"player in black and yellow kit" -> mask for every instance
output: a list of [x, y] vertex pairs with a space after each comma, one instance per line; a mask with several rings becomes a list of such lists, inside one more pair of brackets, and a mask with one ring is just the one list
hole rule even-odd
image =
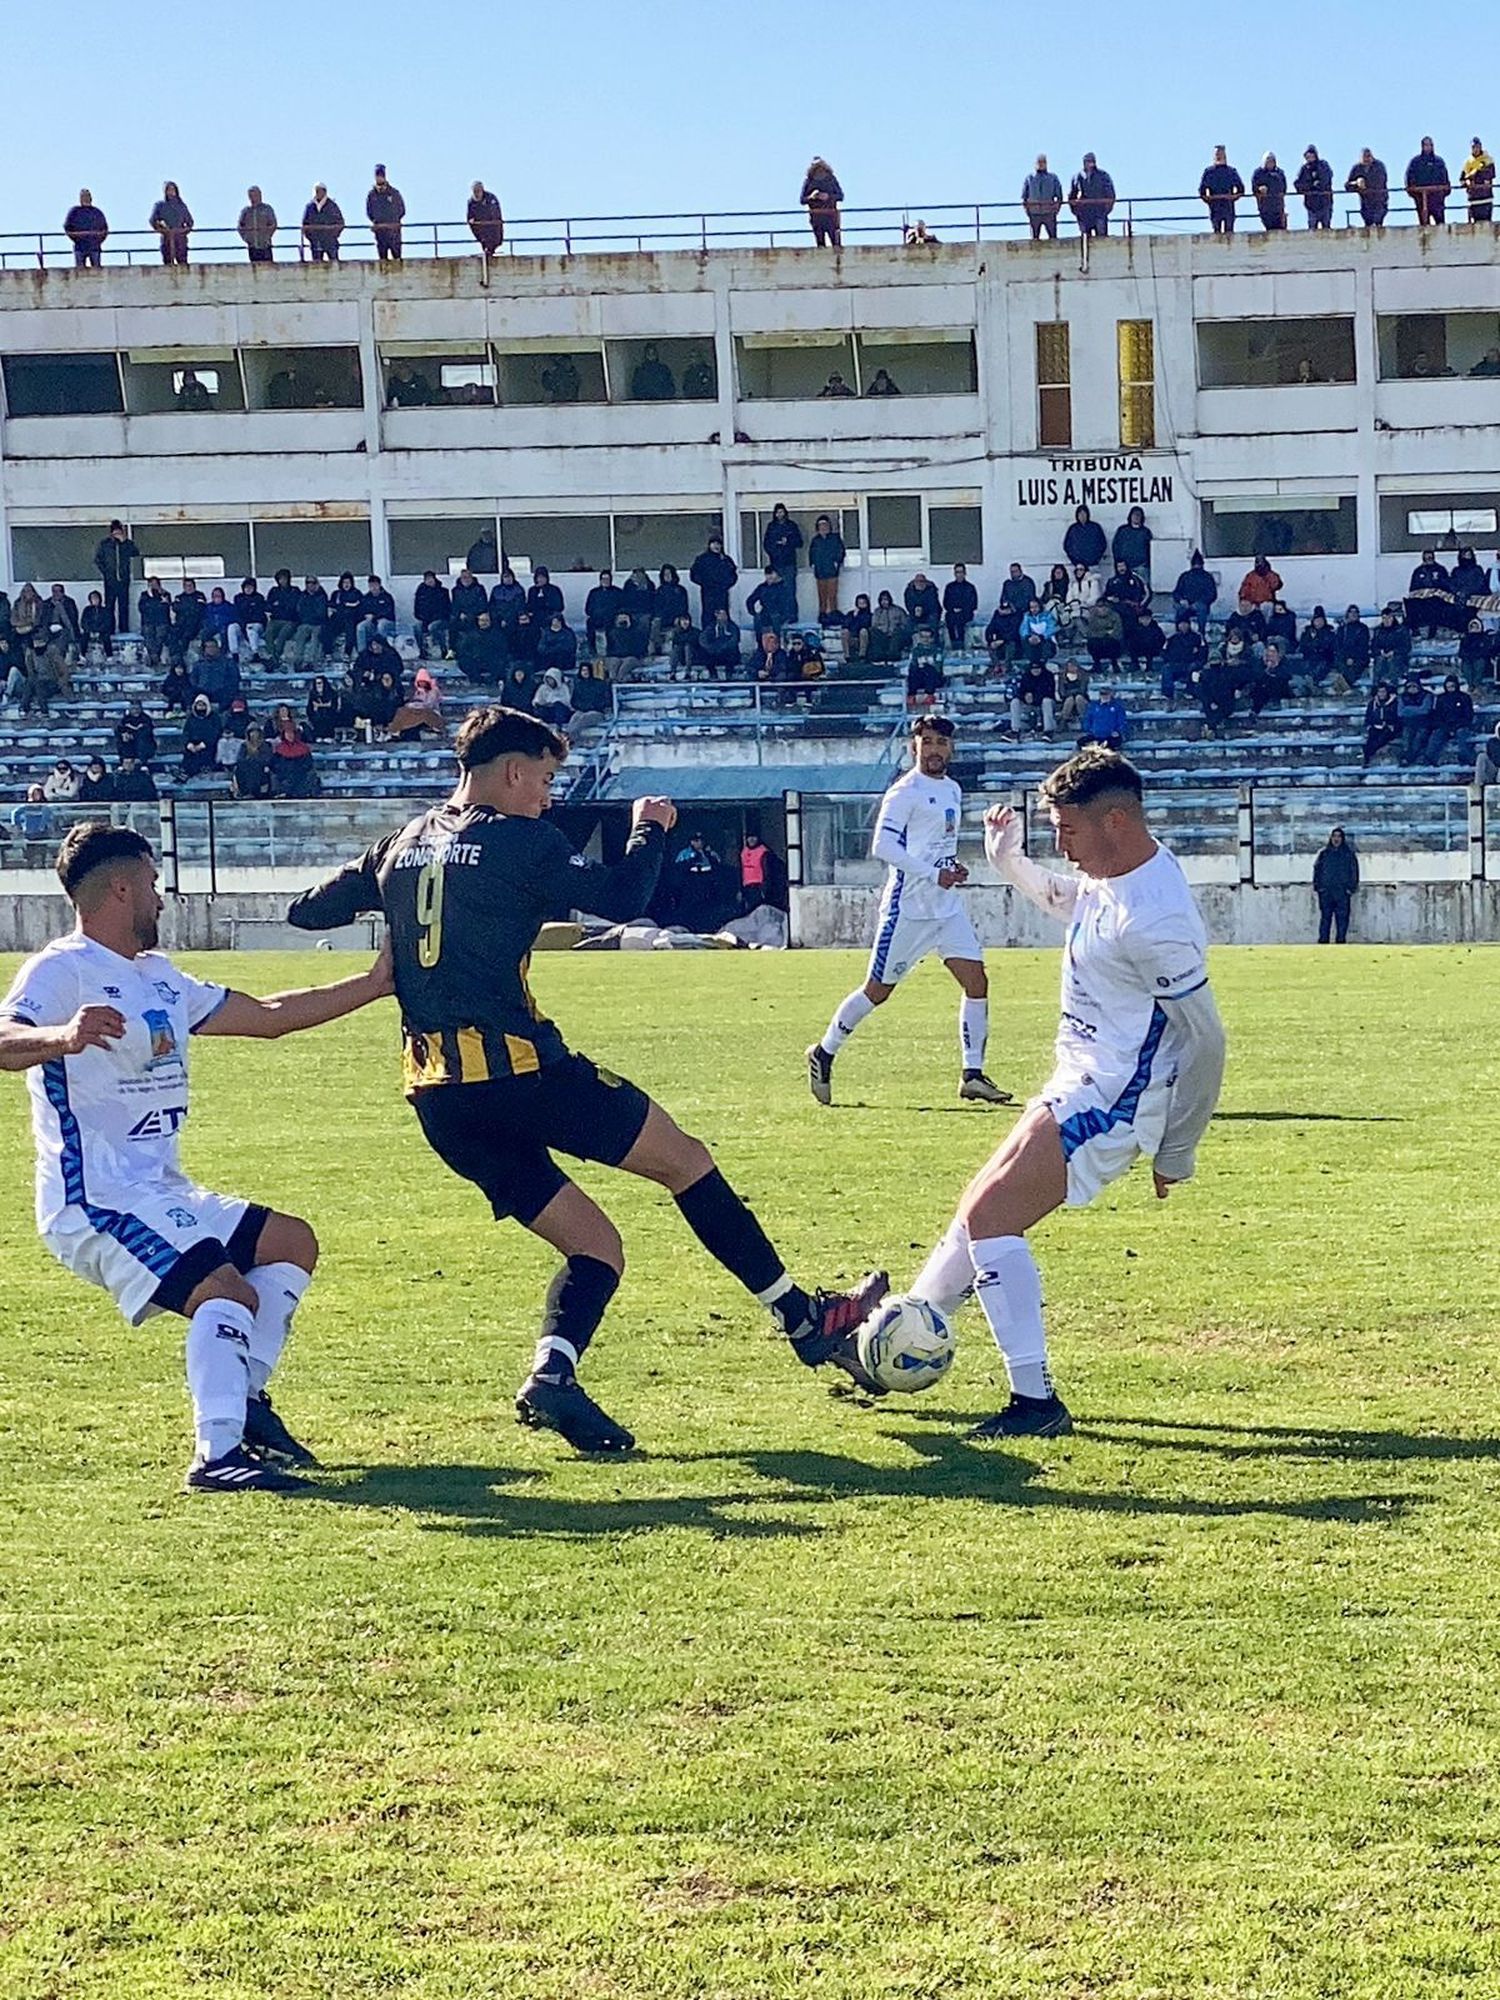
[[635, 1441], [582, 1390], [574, 1372], [620, 1281], [624, 1250], [609, 1217], [555, 1163], [553, 1151], [622, 1168], [667, 1187], [702, 1245], [768, 1307], [799, 1358], [810, 1366], [841, 1359], [849, 1334], [887, 1289], [885, 1273], [871, 1273], [854, 1291], [808, 1293], [794, 1284], [760, 1224], [718, 1171], [709, 1152], [640, 1089], [569, 1050], [556, 1026], [539, 1012], [526, 980], [530, 954], [543, 922], [577, 908], [620, 921], [640, 915], [653, 891], [675, 811], [667, 799], [637, 800], [625, 857], [612, 867], [586, 861], [546, 819], [554, 775], [568, 754], [567, 739], [528, 713], [491, 706], [469, 714], [455, 740], [461, 779], [452, 798], [379, 843], [291, 907], [289, 921], [303, 929], [337, 928], [363, 912], [382, 910], [390, 932], [402, 1026], [406, 1088], [428, 1142], [451, 1169], [483, 1190], [497, 1219], [513, 1217], [557, 1249], [565, 1260], [548, 1293], [533, 1369], [515, 1399], [521, 1422], [555, 1429], [581, 1451], [622, 1451]]

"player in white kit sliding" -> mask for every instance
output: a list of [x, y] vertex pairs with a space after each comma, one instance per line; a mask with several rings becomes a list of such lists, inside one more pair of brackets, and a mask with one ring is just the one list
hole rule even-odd
[[160, 1311], [187, 1319], [186, 1361], [197, 1447], [185, 1481], [191, 1491], [282, 1490], [304, 1484], [267, 1461], [316, 1462], [274, 1412], [266, 1388], [317, 1260], [317, 1241], [305, 1220], [201, 1189], [181, 1171], [177, 1140], [188, 1113], [187, 1047], [194, 1033], [266, 1039], [329, 1022], [393, 991], [385, 952], [367, 972], [326, 986], [259, 999], [189, 976], [156, 949], [161, 902], [149, 843], [127, 828], [80, 822], [64, 838], [56, 868], [77, 916], [77, 928], [25, 961], [0, 1009], [0, 1071], [26, 1071], [36, 1149], [36, 1214], [43, 1243], [69, 1271], [107, 1290], [132, 1326]]
[[[1120, 753], [1093, 747], [1056, 769], [1043, 786], [1059, 850], [1080, 872], [1069, 876], [1034, 864], [1021, 851], [1021, 825], [1008, 809], [993, 809], [986, 818], [986, 851], [998, 874], [1067, 927], [1055, 1073], [965, 1191], [954, 1221], [910, 1289], [949, 1316], [973, 1289], [1005, 1362], [1012, 1392], [1009, 1405], [970, 1434], [985, 1439], [1063, 1434], [1073, 1427], [1048, 1371], [1040, 1279], [1025, 1233], [1059, 1206], [1084, 1206], [1143, 1154], [1152, 1160], [1157, 1197], [1189, 1178], [1221, 1089], [1226, 1041], [1207, 977], [1205, 927], [1176, 858], [1153, 839], [1144, 817], [1140, 775]], [[830, 1358], [860, 1379], [843, 1351]]]
[[939, 955], [963, 991], [960, 1009], [961, 1099], [999, 1104], [1012, 1102], [983, 1072], [988, 1031], [988, 988], [982, 948], [959, 892], [969, 873], [956, 854], [962, 804], [961, 788], [947, 775], [954, 748], [954, 726], [946, 719], [924, 716], [911, 725], [913, 764], [883, 795], [871, 851], [888, 869], [866, 981], [840, 1004], [821, 1040], [807, 1050], [809, 1088], [823, 1106], [832, 1103], [831, 1077], [835, 1055], [864, 1019], [891, 996], [897, 984], [927, 956]]

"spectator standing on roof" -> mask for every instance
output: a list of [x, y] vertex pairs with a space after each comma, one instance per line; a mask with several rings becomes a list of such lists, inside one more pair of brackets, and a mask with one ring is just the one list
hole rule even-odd
[[1251, 191], [1264, 229], [1268, 232], [1284, 231], [1287, 227], [1286, 205], [1287, 181], [1285, 172], [1279, 168], [1275, 154], [1267, 152], [1261, 166], [1252, 172]]
[[273, 241], [279, 224], [274, 209], [264, 198], [260, 187], [253, 185], [247, 189], [247, 205], [241, 210], [236, 230], [247, 247], [248, 261], [253, 264], [274, 262]]
[[496, 255], [504, 243], [504, 218], [499, 198], [487, 188], [481, 180], [472, 182], [471, 195], [467, 205], [467, 219], [469, 227], [483, 255], [488, 259]]
[[1369, 147], [1365, 147], [1346, 179], [1345, 189], [1359, 198], [1363, 224], [1366, 228], [1383, 227], [1388, 210], [1388, 171], [1384, 163], [1375, 156]]
[[194, 218], [181, 196], [177, 182], [168, 180], [164, 185], [163, 197], [153, 207], [149, 220], [150, 226], [159, 236], [162, 262], [167, 265], [186, 265], [188, 261], [189, 234], [194, 226]]
[[1110, 175], [1098, 167], [1095, 155], [1091, 152], [1084, 154], [1080, 172], [1073, 177], [1069, 187], [1068, 204], [1084, 237], [1108, 234], [1109, 217], [1116, 200], [1115, 186]]
[[1061, 180], [1049, 169], [1046, 154], [1039, 154], [1034, 171], [1023, 182], [1022, 199], [1033, 240], [1039, 240], [1044, 234], [1055, 240], [1058, 233], [1058, 221], [1063, 195]]
[[842, 188], [830, 165], [820, 156], [815, 156], [809, 164], [798, 201], [807, 208], [815, 245], [839, 248], [841, 244], [841, 218], [839, 205], [844, 197]]
[[320, 182], [315, 185], [312, 199], [305, 206], [302, 218], [302, 233], [307, 243], [312, 261], [340, 261], [340, 239], [345, 226], [345, 220], [339, 204], [329, 196], [326, 185]]
[[1304, 199], [1308, 230], [1326, 230], [1332, 227], [1333, 203], [1333, 178], [1331, 166], [1319, 154], [1315, 145], [1305, 148], [1303, 164], [1297, 175], [1295, 189]]
[[378, 261], [402, 261], [402, 222], [406, 211], [404, 200], [399, 190], [388, 180], [384, 163], [377, 163], [374, 169], [374, 180], [366, 200], [366, 215], [372, 226]]
[[102, 247], [109, 233], [109, 226], [103, 211], [95, 205], [90, 189], [84, 188], [79, 191], [78, 201], [66, 214], [63, 230], [74, 246], [75, 266], [100, 266], [102, 262]]
[[1237, 171], [1228, 163], [1226, 148], [1220, 144], [1214, 148], [1213, 162], [1205, 169], [1200, 181], [1199, 195], [1207, 207], [1213, 234], [1229, 234], [1234, 232], [1236, 203], [1245, 193], [1244, 185]]
[[1460, 181], [1468, 202], [1468, 220], [1472, 223], [1488, 223], [1492, 220], [1495, 161], [1486, 151], [1479, 136], [1471, 139], [1471, 153], [1461, 170]]
[[1433, 138], [1424, 135], [1420, 143], [1419, 152], [1409, 161], [1406, 173], [1406, 191], [1414, 202], [1419, 226], [1431, 226], [1444, 224], [1446, 198], [1452, 189], [1446, 162], [1436, 153]]

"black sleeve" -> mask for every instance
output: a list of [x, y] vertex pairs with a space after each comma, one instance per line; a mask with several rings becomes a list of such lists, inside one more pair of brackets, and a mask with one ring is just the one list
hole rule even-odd
[[622, 860], [612, 865], [599, 864], [573, 852], [558, 829], [546, 829], [556, 837], [540, 860], [544, 904], [549, 916], [562, 916], [574, 908], [616, 922], [626, 922], [644, 913], [657, 884], [665, 850], [665, 835], [662, 828], [650, 824], [632, 831]]
[[296, 928], [312, 931], [339, 928], [351, 922], [359, 915], [380, 910], [382, 902], [377, 871], [388, 843], [383, 840], [319, 885], [297, 898], [287, 910], [287, 921]]

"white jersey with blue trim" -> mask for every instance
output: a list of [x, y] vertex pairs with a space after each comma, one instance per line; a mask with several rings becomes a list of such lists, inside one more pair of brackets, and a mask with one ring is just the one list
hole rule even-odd
[[1127, 1090], [1170, 1081], [1176, 1070], [1175, 1031], [1170, 1010], [1159, 1003], [1181, 998], [1207, 984], [1207, 933], [1191, 891], [1175, 856], [1160, 845], [1151, 859], [1125, 875], [1100, 879], [1082, 877], [1071, 917], [1063, 959], [1061, 1018], [1056, 1044], [1058, 1076], [1092, 1084], [1108, 1102]]
[[145, 1183], [168, 1183], [181, 1179], [178, 1136], [188, 1114], [187, 1040], [225, 1003], [227, 989], [186, 975], [159, 951], [126, 958], [77, 932], [46, 946], [22, 965], [0, 1009], [0, 1020], [40, 1027], [65, 1026], [83, 1005], [113, 1006], [126, 1020], [124, 1037], [109, 1046], [38, 1064], [27, 1071], [36, 1154], [37, 1227], [45, 1233], [68, 1206], [101, 1213], [131, 1210], [133, 1194]]
[[898, 903], [900, 916], [918, 919], [946, 919], [964, 910], [958, 889], [938, 886], [938, 871], [956, 860], [962, 804], [961, 787], [951, 777], [927, 777], [915, 765], [891, 786], [880, 803], [871, 854], [890, 870], [882, 897], [883, 913]]

